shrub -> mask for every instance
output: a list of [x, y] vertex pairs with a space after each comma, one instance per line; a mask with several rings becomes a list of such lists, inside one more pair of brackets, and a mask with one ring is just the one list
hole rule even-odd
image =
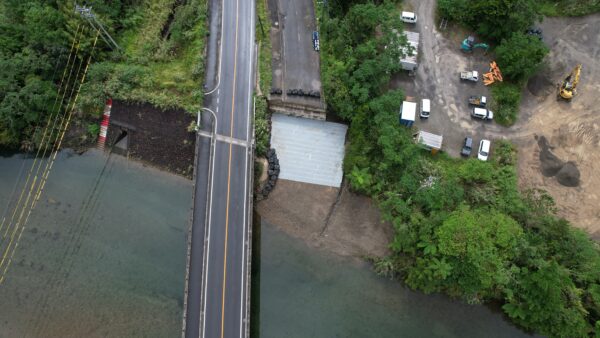
[[495, 118], [496, 122], [502, 125], [507, 126], [514, 124], [517, 118], [521, 96], [521, 91], [519, 86], [515, 84], [507, 82], [495, 84], [492, 88], [492, 94], [494, 101], [493, 108], [494, 106]]

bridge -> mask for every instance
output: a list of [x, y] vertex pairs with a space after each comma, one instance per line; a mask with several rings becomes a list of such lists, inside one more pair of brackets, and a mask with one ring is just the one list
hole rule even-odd
[[254, 70], [255, 64], [255, 0], [211, 0], [209, 5], [210, 29], [208, 45], [204, 108], [198, 119], [198, 124], [192, 221], [189, 237], [182, 337], [249, 337], [250, 266], [250, 256], [252, 209], [253, 147], [254, 142], [253, 113]]

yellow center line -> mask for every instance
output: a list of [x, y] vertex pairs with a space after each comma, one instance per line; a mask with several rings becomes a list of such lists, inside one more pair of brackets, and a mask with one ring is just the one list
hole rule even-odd
[[[232, 145], [230, 142], [229, 147], [228, 172], [227, 187], [226, 210], [225, 228], [224, 251], [223, 270], [222, 293], [222, 303], [221, 326], [221, 338], [225, 337], [224, 336], [225, 308], [226, 280], [227, 272], [227, 256], [228, 236], [229, 214], [230, 197], [231, 175]], [[237, 76], [237, 56], [238, 38], [239, 16], [239, 0], [236, 0], [236, 21], [235, 34], [234, 57], [233, 87], [232, 94], [232, 105], [230, 121], [230, 137], [233, 138], [234, 117], [235, 105], [236, 82]]]

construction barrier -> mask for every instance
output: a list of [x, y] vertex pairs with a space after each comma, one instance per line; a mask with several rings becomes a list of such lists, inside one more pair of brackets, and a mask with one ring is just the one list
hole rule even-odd
[[101, 122], [100, 129], [100, 131], [98, 139], [98, 148], [104, 151], [106, 139], [110, 119], [112, 104], [112, 99], [110, 98], [106, 100], [106, 104], [104, 109], [103, 118]]

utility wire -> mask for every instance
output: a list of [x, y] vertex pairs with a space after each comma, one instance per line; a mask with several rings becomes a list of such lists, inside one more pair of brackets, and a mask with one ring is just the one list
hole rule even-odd
[[[80, 35], [78, 39], [80, 25], [78, 24], [76, 34], [72, 43], [68, 59], [59, 84], [57, 95], [50, 111], [50, 115], [44, 129], [42, 139], [38, 148], [31, 168], [28, 174], [20, 195], [10, 220], [0, 242], [0, 247], [6, 236], [13, 221], [23, 197], [35, 166], [40, 156], [40, 152], [45, 141], [52, 119], [54, 110], [58, 101], [65, 76], [69, 67], [71, 56], [74, 55], [73, 63], [69, 72], [69, 77], [67, 80], [67, 86], [64, 88], [61, 100], [61, 105], [64, 100], [64, 96], [67, 90], [74, 63], [79, 49], [79, 41], [81, 37]], [[5, 224], [5, 223], [4, 217], [0, 226], [0, 234]], [[73, 53], [73, 49], [77, 43], [77, 48], [74, 54]], [[60, 104], [57, 113], [57, 115], [60, 111]], [[81, 32], [83, 34], [83, 28]]]
[[[101, 31], [98, 30], [95, 37], [91, 52], [89, 56], [81, 79], [74, 98], [72, 102], [72, 106], [68, 114], [68, 116], [64, 124], [58, 140], [58, 144], [55, 148], [54, 154], [51, 157], [50, 164], [45, 174], [44, 179], [38, 189], [31, 206], [28, 211], [24, 221], [21, 225], [20, 220], [23, 214], [24, 208], [22, 211], [18, 221], [11, 235], [11, 239], [6, 249], [0, 262], [0, 269], [4, 264], [4, 268], [0, 277], [0, 285], [3, 283], [7, 272], [12, 262], [15, 253], [32, 211], [36, 200], [39, 198], [57, 155], [71, 120], [80, 91], [81, 87], [85, 80], [89, 66]], [[17, 232], [19, 233], [11, 250], [14, 239]], [[10, 256], [6, 262], [7, 255], [10, 251]], [[19, 232], [19, 224], [21, 226]], [[33, 191], [30, 188], [30, 193]]]

